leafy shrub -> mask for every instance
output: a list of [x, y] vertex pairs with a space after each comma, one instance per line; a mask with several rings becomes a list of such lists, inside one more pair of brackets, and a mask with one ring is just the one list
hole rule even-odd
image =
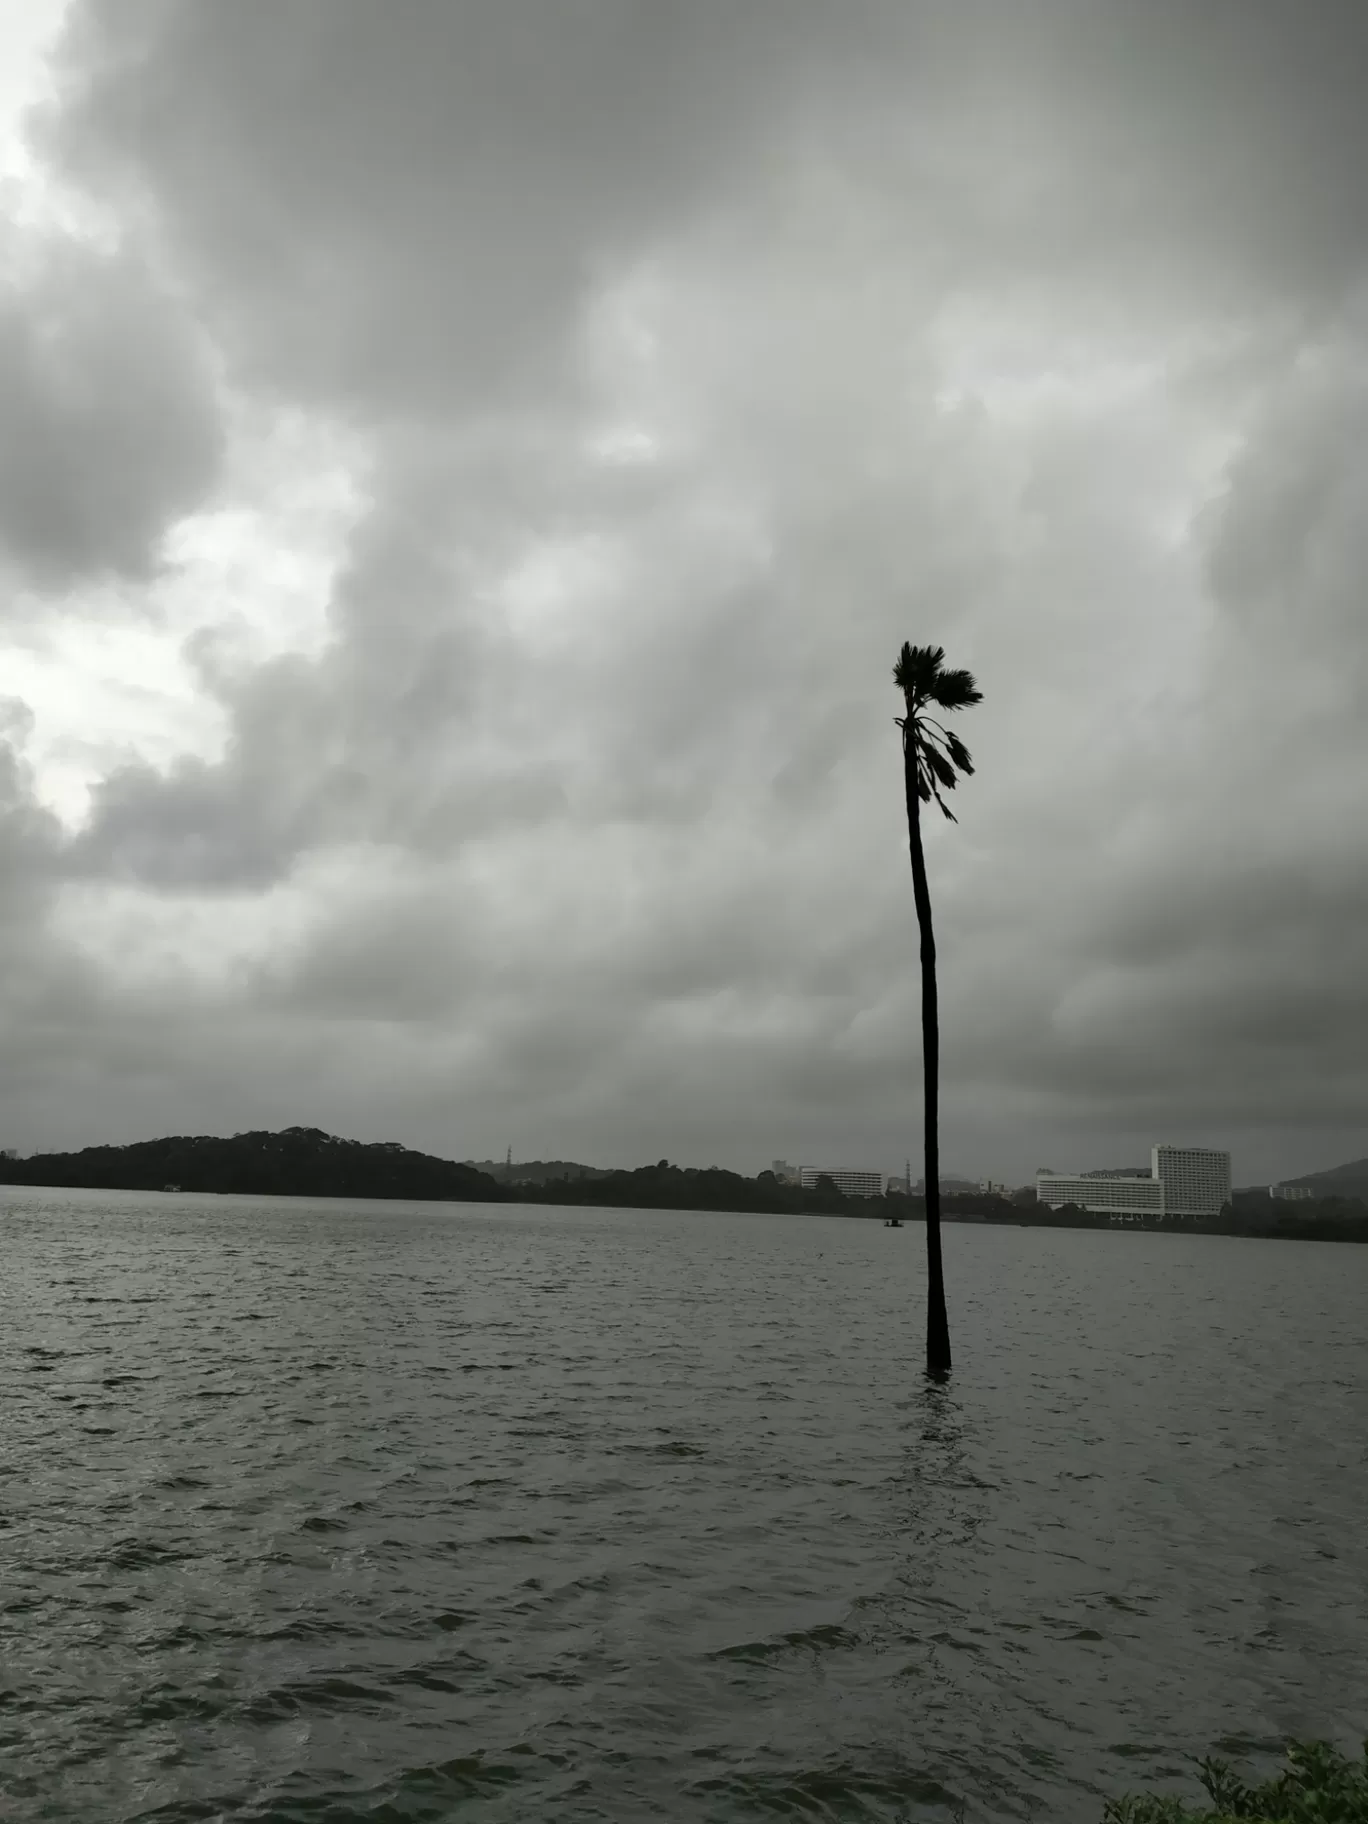
[[1210, 1800], [1210, 1808], [1198, 1810], [1171, 1796], [1129, 1795], [1106, 1805], [1103, 1824], [1230, 1824], [1234, 1820], [1248, 1820], [1255, 1824], [1368, 1824], [1368, 1742], [1362, 1760], [1350, 1762], [1325, 1741], [1289, 1744], [1285, 1769], [1274, 1778], [1258, 1786], [1247, 1786], [1225, 1762], [1207, 1757], [1198, 1763], [1198, 1777]]

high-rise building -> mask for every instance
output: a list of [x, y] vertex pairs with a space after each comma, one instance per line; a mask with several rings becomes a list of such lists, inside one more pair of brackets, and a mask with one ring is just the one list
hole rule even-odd
[[1164, 1213], [1173, 1216], [1218, 1214], [1231, 1199], [1231, 1156], [1229, 1152], [1204, 1148], [1185, 1148], [1160, 1144], [1152, 1148], [1152, 1175], [1164, 1185]]
[[877, 1197], [883, 1195], [883, 1175], [877, 1171], [830, 1168], [801, 1168], [801, 1184], [804, 1189], [816, 1189], [820, 1178], [829, 1178], [843, 1195], [849, 1197]]

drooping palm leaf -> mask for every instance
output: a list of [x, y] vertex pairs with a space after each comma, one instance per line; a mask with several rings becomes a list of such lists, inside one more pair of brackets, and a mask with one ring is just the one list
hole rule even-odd
[[942, 788], [953, 791], [957, 782], [956, 772], [950, 761], [933, 746], [928, 743], [921, 749], [921, 757], [930, 773]]
[[945, 742], [951, 762], [964, 774], [973, 775], [974, 769], [969, 751], [962, 741], [955, 734], [947, 732], [945, 736]]

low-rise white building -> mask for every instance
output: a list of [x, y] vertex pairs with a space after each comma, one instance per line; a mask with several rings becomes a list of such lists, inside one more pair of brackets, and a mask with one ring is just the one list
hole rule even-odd
[[816, 1189], [820, 1178], [829, 1178], [843, 1195], [849, 1197], [877, 1197], [883, 1195], [883, 1175], [877, 1171], [872, 1171], [829, 1167], [825, 1168], [802, 1168], [800, 1181], [803, 1189]]
[[1164, 1215], [1164, 1188], [1162, 1182], [1152, 1177], [1039, 1173], [1036, 1182], [1038, 1202], [1057, 1209], [1069, 1204], [1092, 1212], [1122, 1215]]

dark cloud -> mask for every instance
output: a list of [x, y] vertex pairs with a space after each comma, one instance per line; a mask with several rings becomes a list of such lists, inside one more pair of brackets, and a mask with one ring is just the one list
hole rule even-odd
[[[850, 162], [862, 190], [886, 182], [959, 205], [961, 259], [982, 231], [985, 260], [1038, 265], [1050, 279], [1082, 235], [1152, 260], [1182, 235], [1187, 261], [1208, 247], [1297, 292], [1360, 267], [1368, 217], [1354, 173], [1362, 164], [1368, 25], [1354, 0], [1128, 4], [1127, 0], [855, 0], [836, 17], [814, 0], [707, 0], [682, 10], [645, 0], [399, 2], [380, 17], [361, 0], [290, 4], [266, 16], [196, 0], [167, 4], [78, 3], [64, 61], [72, 102], [58, 136], [74, 164], [108, 184], [111, 153], [126, 179], [151, 189], [182, 249], [231, 278], [240, 309], [277, 323], [291, 353], [289, 383], [340, 354], [344, 389], [388, 354], [429, 399], [433, 378], [468, 349], [560, 334], [564, 299], [602, 276], [596, 264], [673, 230], [691, 207], [714, 207], [730, 184], [766, 184], [811, 134], [823, 159]], [[416, 307], [403, 339], [376, 297]]]
[[[207, 626], [187, 654], [228, 732], [221, 758], [126, 764], [97, 784], [50, 919], [87, 970], [84, 1118], [100, 1130], [296, 1119], [473, 1154], [503, 1145], [573, 1157], [902, 1157], [914, 1140], [916, 998], [889, 662], [904, 637], [943, 639], [985, 682], [961, 827], [931, 837], [945, 974], [947, 1160], [989, 1172], [1132, 1160], [1158, 1137], [1231, 1141], [1250, 1176], [1318, 1165], [1358, 1143], [1368, 862], [1355, 798], [1368, 766], [1364, 728], [1365, 280], [1368, 26], [1358, 5], [985, 0], [647, 4], [642, 0], [417, 4], [293, 0], [270, 11], [185, 1], [77, 0], [39, 145], [124, 231], [122, 311], [96, 312], [70, 274], [52, 294], [80, 325], [84, 408], [16, 508], [13, 548], [54, 577], [147, 564], [161, 527], [204, 495], [215, 443], [197, 348], [207, 345], [231, 400], [348, 428], [359, 511], [327, 594], [323, 649], [243, 664]], [[14, 388], [37, 386], [35, 345], [15, 340]], [[167, 935], [177, 917], [204, 934], [199, 960]]]
[[353, 0], [337, 5], [289, 5], [270, 18], [208, 5], [77, 8], [64, 61], [72, 100], [54, 134], [70, 167], [97, 186], [146, 198], [226, 343], [250, 371], [291, 393], [378, 415], [440, 413], [508, 389], [533, 393], [560, 382], [565, 345], [577, 332], [576, 312], [614, 263], [633, 256], [675, 212], [704, 197], [753, 140], [750, 39], [781, 49], [773, 31], [726, 30], [714, 5], [688, 15], [627, 0], [587, 0], [566, 6], [406, 4], [383, 15]]
[[194, 328], [134, 259], [52, 241], [0, 291], [0, 547], [28, 580], [54, 587], [111, 573], [144, 578], [156, 564], [161, 536], [174, 519], [201, 503], [217, 472], [221, 443], [217, 407], [207, 361]]

